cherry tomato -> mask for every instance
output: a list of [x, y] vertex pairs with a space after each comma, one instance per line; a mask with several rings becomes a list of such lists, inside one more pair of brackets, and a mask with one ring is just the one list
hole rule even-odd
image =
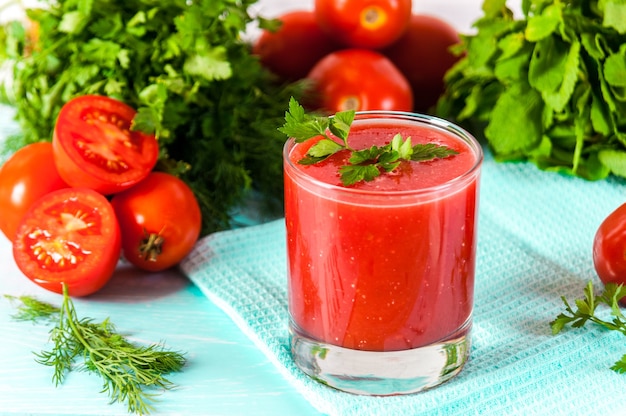
[[13, 239], [18, 225], [22, 217], [34, 202], [46, 194], [55, 190], [70, 187], [61, 178], [57, 171], [54, 162], [51, 142], [40, 142], [25, 146], [13, 154], [0, 169], [0, 229], [9, 240]]
[[131, 124], [136, 112], [133, 108], [117, 100], [102, 96], [86, 95], [69, 100], [62, 108], [55, 125], [53, 140], [54, 158], [60, 175], [70, 186], [91, 188], [103, 194], [112, 194], [128, 188], [146, 177], [155, 165], [158, 157], [159, 147], [155, 136], [131, 130]]
[[403, 73], [407, 78], [413, 90], [415, 111], [420, 112], [427, 112], [437, 101], [439, 97], [444, 91], [444, 83], [443, 79], [446, 72], [460, 59], [450, 51], [450, 47], [460, 41], [458, 32], [448, 23], [436, 17], [425, 15], [413, 14], [408, 29], [400, 39], [382, 51]]
[[405, 31], [408, 25], [411, 14], [412, 6], [411, 0], [315, 0], [314, 7], [316, 18], [322, 30], [348, 47], [371, 48], [375, 49], [384, 47], [396, 41]]
[[112, 207], [106, 198], [95, 191], [85, 188], [67, 188], [48, 193], [33, 204], [24, 216], [17, 229], [13, 244], [13, 255], [19, 269], [32, 281], [44, 288], [57, 293], [62, 293], [62, 283], [66, 283], [70, 296], [85, 296], [94, 293], [104, 286], [113, 274], [121, 253], [121, 240], [120, 229]]
[[363, 49], [346, 49], [329, 54], [316, 64], [308, 75], [309, 79], [313, 81], [315, 89], [312, 95], [314, 102], [312, 106], [325, 110], [331, 113], [352, 109], [356, 111], [367, 110], [386, 110], [411, 111], [413, 106], [413, 100], [411, 88], [405, 77], [388, 58], [375, 51]]
[[[596, 232], [593, 243], [593, 261], [595, 269], [601, 281], [605, 284], [610, 282], [618, 284], [626, 284], [626, 204], [623, 204], [605, 218]], [[621, 299], [621, 304], [626, 304], [626, 297]]]
[[259, 57], [262, 64], [285, 81], [294, 81], [304, 78], [317, 61], [329, 53], [338, 49], [338, 44], [321, 30], [318, 25], [313, 12], [306, 10], [296, 10], [284, 14], [277, 18], [282, 23], [278, 31], [263, 30], [253, 46], [253, 53]]
[[198, 202], [190, 188], [180, 179], [172, 175], [160, 172], [153, 172], [143, 181], [131, 188], [115, 195], [111, 201], [123, 231], [122, 240], [123, 255], [129, 262], [144, 270], [151, 271], [160, 271], [176, 265], [189, 253], [198, 239], [201, 228], [201, 214]]

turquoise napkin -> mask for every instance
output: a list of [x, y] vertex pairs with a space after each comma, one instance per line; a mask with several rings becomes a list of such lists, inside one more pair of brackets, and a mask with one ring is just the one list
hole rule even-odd
[[484, 163], [481, 187], [478, 254], [472, 351], [470, 360], [458, 377], [432, 390], [406, 396], [369, 397], [340, 392], [313, 381], [296, 368], [290, 357], [287, 334], [285, 231], [282, 220], [214, 234], [202, 239], [182, 265], [183, 272], [216, 304], [221, 307], [304, 397], [321, 412], [330, 415], [429, 415], [470, 414], [493, 415], [569, 415], [614, 414], [623, 409], [622, 399], [626, 385], [626, 376], [615, 373], [608, 368], [626, 352], [626, 340], [623, 335], [594, 327], [566, 331], [556, 336], [551, 335], [549, 324], [563, 309], [560, 297], [581, 298], [585, 284], [591, 279], [601, 289], [592, 265], [592, 243], [595, 231], [605, 216], [626, 200], [626, 182], [616, 179], [593, 182], [542, 171], [527, 163], [495, 163], [488, 154]]

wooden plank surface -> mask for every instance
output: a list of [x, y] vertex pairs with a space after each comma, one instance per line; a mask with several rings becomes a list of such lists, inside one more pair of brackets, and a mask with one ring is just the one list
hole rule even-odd
[[[160, 396], [154, 414], [207, 415], [316, 415], [314, 408], [292, 388], [276, 369], [226, 315], [201, 294], [199, 290], [177, 271], [149, 274], [143, 274], [124, 264], [120, 264], [111, 282], [94, 296], [74, 301], [79, 315], [101, 320], [107, 317], [132, 340], [143, 343], [162, 341], [171, 348], [187, 352], [188, 364], [182, 373], [170, 377], [179, 387]], [[3, 297], [0, 302], [0, 415], [111, 415], [126, 414], [125, 407], [120, 404], [109, 405], [106, 395], [98, 393], [102, 387], [99, 379], [86, 373], [72, 372], [62, 386], [54, 387], [51, 380], [53, 370], [35, 362], [33, 352], [48, 348], [48, 327], [13, 321], [10, 316], [15, 307]], [[24, 277], [13, 262], [10, 242], [0, 235], [0, 294], [31, 295], [56, 304], [60, 303], [60, 296], [43, 290]], [[414, 11], [439, 15], [463, 31], [469, 31], [471, 23], [480, 15], [480, 0], [423, 0], [414, 2]], [[254, 6], [254, 11], [268, 17], [274, 17], [287, 10], [313, 7], [313, 0], [262, 0]], [[10, 114], [6, 107], [0, 107], [0, 140], [12, 129], [9, 124]]]

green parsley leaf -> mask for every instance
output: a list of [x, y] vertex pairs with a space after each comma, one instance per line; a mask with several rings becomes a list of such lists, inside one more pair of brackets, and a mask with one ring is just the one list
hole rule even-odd
[[344, 147], [332, 140], [328, 139], [322, 139], [309, 149], [308, 153], [312, 156], [317, 157], [326, 157], [335, 153]]
[[362, 181], [371, 181], [378, 177], [381, 173], [378, 167], [372, 163], [368, 165], [347, 165], [340, 167], [339, 171], [341, 175], [342, 182], [345, 186], [349, 186]]
[[[580, 299], [575, 299], [576, 311], [570, 304], [565, 297], [561, 298], [565, 306], [565, 312], [560, 313], [550, 324], [553, 335], [560, 333], [568, 324], [575, 328], [582, 328], [586, 323], [590, 322], [606, 329], [616, 331], [626, 335], [626, 318], [620, 309], [619, 300], [626, 296], [626, 286], [609, 283], [604, 286], [604, 290], [599, 294], [594, 293], [593, 283], [590, 281], [584, 289], [584, 297]], [[598, 316], [597, 309], [600, 305], [609, 306], [613, 319], [609, 321]], [[626, 373], [626, 355], [625, 355], [610, 368], [619, 373]]]
[[356, 113], [352, 110], [337, 113], [332, 117], [322, 117], [306, 114], [303, 107], [292, 97], [289, 103], [289, 109], [285, 114], [285, 124], [278, 129], [299, 143], [321, 135], [321, 139], [310, 148], [305, 156], [297, 162], [304, 165], [313, 165], [344, 149], [350, 152], [349, 164], [338, 168], [343, 186], [350, 186], [362, 181], [372, 181], [383, 172], [391, 172], [399, 166], [402, 160], [419, 162], [440, 158], [446, 158], [459, 153], [454, 150], [434, 143], [411, 145], [411, 138], [403, 139], [400, 134], [394, 135], [389, 144], [382, 146], [373, 146], [366, 149], [356, 150], [350, 147], [348, 140], [350, 129]]
[[330, 119], [329, 128], [330, 132], [343, 141], [345, 146], [348, 147], [347, 141], [351, 125], [354, 119], [355, 115], [355, 111], [344, 111], [336, 113], [334, 117]]
[[432, 143], [428, 143], [424, 144], [418, 144], [413, 146], [411, 155], [410, 160], [415, 161], [426, 161], [439, 158], [446, 158], [458, 154], [458, 152], [453, 149], [449, 148], [445, 146], [439, 145]]
[[297, 142], [302, 142], [314, 137], [320, 136], [325, 136], [330, 123], [329, 119], [325, 117], [317, 117], [306, 113], [303, 107], [296, 101], [294, 97], [291, 97], [289, 103], [289, 109], [285, 114], [285, 124], [277, 129], [289, 137], [294, 137]]

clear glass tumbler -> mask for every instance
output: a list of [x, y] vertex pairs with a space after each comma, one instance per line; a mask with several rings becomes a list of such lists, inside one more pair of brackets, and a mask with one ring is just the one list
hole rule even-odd
[[306, 152], [308, 142], [298, 144], [290, 138], [284, 147], [285, 213], [287, 244], [291, 352], [296, 364], [308, 375], [334, 388], [358, 394], [389, 395], [413, 393], [438, 385], [459, 373], [469, 356], [474, 287], [479, 180], [483, 157], [481, 146], [467, 131], [445, 120], [418, 114], [381, 111], [357, 112], [349, 137], [351, 147], [360, 148], [387, 144], [396, 133], [411, 137], [413, 143], [441, 143], [458, 151], [454, 156], [422, 162], [409, 162], [371, 181], [345, 187], [338, 181], [337, 164], [331, 161], [305, 166], [297, 162]]

